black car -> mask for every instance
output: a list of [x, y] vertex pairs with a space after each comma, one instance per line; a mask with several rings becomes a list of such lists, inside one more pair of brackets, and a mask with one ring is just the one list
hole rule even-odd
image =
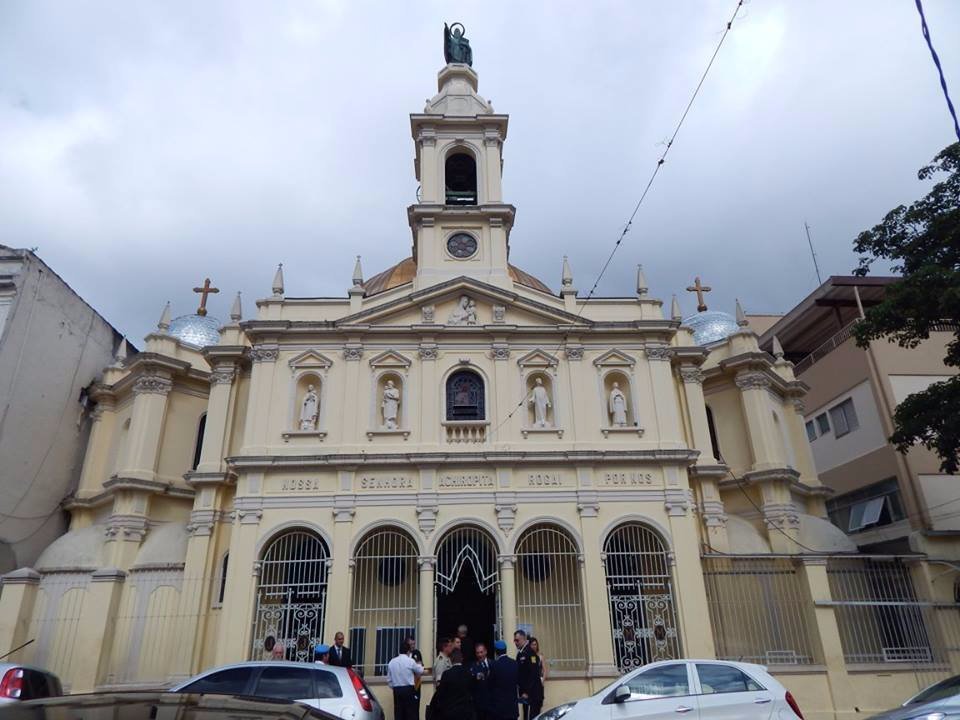
[[295, 702], [228, 695], [202, 694], [174, 694], [163, 692], [119, 692], [85, 694], [41, 699], [0, 706], [0, 720], [255, 720], [259, 718], [282, 720], [340, 720], [332, 714]]

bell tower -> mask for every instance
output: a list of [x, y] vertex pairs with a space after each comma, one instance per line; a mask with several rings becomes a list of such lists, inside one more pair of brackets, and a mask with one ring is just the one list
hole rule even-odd
[[418, 265], [413, 287], [418, 289], [464, 275], [506, 288], [513, 287], [508, 267], [509, 237], [516, 209], [502, 200], [502, 148], [507, 132], [508, 116], [494, 113], [492, 104], [477, 94], [478, 76], [471, 66], [473, 53], [460, 25], [455, 23], [452, 31], [445, 26], [444, 38], [446, 65], [438, 74], [438, 93], [427, 102], [423, 113], [410, 115], [411, 130], [416, 149], [415, 170], [420, 186], [419, 201], [408, 208], [408, 219], [413, 237], [413, 257]]

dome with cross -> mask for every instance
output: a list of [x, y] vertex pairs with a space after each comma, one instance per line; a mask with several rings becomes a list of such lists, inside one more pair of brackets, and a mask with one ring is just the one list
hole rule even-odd
[[729, 336], [738, 331], [740, 327], [737, 318], [727, 313], [720, 311], [710, 311], [706, 304], [704, 294], [711, 291], [711, 287], [703, 285], [699, 275], [692, 286], [685, 289], [689, 292], [695, 293], [698, 301], [697, 313], [683, 320], [682, 324], [692, 330], [695, 343], [701, 346], [724, 340]]
[[220, 321], [215, 317], [208, 315], [191, 314], [177, 317], [170, 322], [168, 333], [182, 342], [197, 347], [204, 347], [218, 344], [220, 340], [219, 330], [221, 326]]

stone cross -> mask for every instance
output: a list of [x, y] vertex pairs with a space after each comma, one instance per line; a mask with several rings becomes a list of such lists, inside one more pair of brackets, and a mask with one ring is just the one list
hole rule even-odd
[[202, 287], [194, 287], [193, 292], [201, 294], [201, 302], [197, 312], [198, 315], [203, 316], [207, 315], [206, 304], [208, 295], [219, 293], [219, 289], [211, 286], [211, 282], [209, 278], [206, 278]]
[[703, 312], [708, 309], [705, 303], [704, 294], [706, 292], [710, 292], [713, 288], [702, 285], [699, 276], [696, 276], [694, 285], [686, 288], [687, 292], [696, 292], [698, 303], [697, 312]]

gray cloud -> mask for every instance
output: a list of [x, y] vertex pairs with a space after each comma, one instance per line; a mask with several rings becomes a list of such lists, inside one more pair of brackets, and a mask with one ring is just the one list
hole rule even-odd
[[[512, 118], [505, 153], [505, 195], [519, 209], [511, 246], [513, 262], [558, 287], [562, 253], [569, 254], [580, 293], [586, 293], [631, 209], [733, 9], [731, 0], [688, 3], [484, 3], [226, 2], [10, 2], [0, 3], [0, 243], [32, 247], [108, 319], [136, 340], [151, 330], [167, 298], [177, 313], [191, 312], [197, 303], [190, 290], [208, 274], [223, 291], [212, 302], [213, 313], [225, 318], [233, 291], [243, 290], [248, 317], [255, 298], [267, 295], [276, 262], [284, 262], [289, 295], [346, 295], [355, 254], [361, 254], [367, 276], [408, 255], [411, 242], [404, 211], [416, 193], [408, 119], [436, 89], [443, 20], [464, 22], [473, 45], [481, 93]], [[809, 219], [824, 273], [847, 273], [855, 264], [851, 240], [891, 208], [924, 192], [914, 172], [951, 140], [951, 127], [911, 2], [763, 2], [753, 0], [737, 22], [656, 184], [600, 289], [601, 294], [631, 294], [635, 263], [644, 262], [653, 292], [667, 300], [699, 274], [713, 289], [713, 306], [730, 310], [737, 295], [749, 311], [785, 311], [816, 285], [801, 222]], [[960, 5], [926, 0], [928, 17], [948, 76], [960, 89], [960, 50], [947, 39], [960, 36]]]

